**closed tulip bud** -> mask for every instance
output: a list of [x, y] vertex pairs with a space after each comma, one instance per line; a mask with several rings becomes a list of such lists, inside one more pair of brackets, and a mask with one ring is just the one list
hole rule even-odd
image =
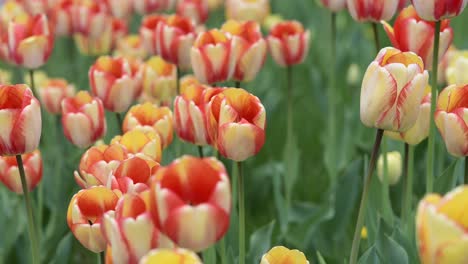
[[115, 211], [109, 211], [104, 214], [101, 228], [105, 238], [111, 249], [112, 255], [112, 264], [136, 264], [146, 253], [155, 248], [174, 247], [173, 243], [158, 230], [152, 221], [149, 209], [149, 199], [145, 199], [146, 193], [140, 194], [127, 194], [121, 197], [117, 203]]
[[72, 4], [71, 12], [73, 32], [84, 36], [91, 39], [98, 39], [108, 30], [108, 26], [112, 24], [112, 16], [108, 13], [108, 9], [104, 2], [98, 1], [81, 0], [77, 0]]
[[346, 7], [346, 0], [320, 0], [320, 1], [324, 7], [325, 7], [331, 11], [334, 12], [338, 12], [342, 10]]
[[435, 117], [436, 124], [445, 142], [448, 152], [452, 155], [458, 157], [463, 157], [468, 155], [468, 129], [467, 125], [468, 115], [468, 85], [452, 85], [444, 89], [438, 96]]
[[397, 10], [399, 4], [399, 0], [376, 0], [372, 1], [362, 0], [347, 0], [347, 6], [350, 13], [354, 20], [361, 22], [371, 21], [377, 23], [383, 20], [387, 21], [393, 17]]
[[[420, 18], [417, 14], [413, 6], [409, 6], [401, 11], [401, 12], [395, 21], [393, 29], [387, 22], [382, 22], [385, 30], [391, 41], [393, 46], [403, 51], [412, 51], [422, 58], [427, 70], [431, 70], [433, 61], [434, 37], [435, 26], [433, 22], [428, 22]], [[444, 20], [441, 25], [440, 38], [440, 44], [438, 53], [439, 58], [442, 58], [451, 44], [453, 39], [453, 31], [448, 20]]]
[[233, 42], [238, 40], [232, 38], [225, 33], [215, 29], [205, 32], [199, 34], [191, 50], [191, 60], [192, 68], [196, 77], [203, 83], [208, 84], [227, 81], [233, 76], [238, 55]]
[[161, 105], [170, 105], [177, 93], [176, 89], [177, 85], [177, 73], [176, 66], [165, 61], [160, 57], [151, 57], [145, 64], [144, 68], [143, 77], [143, 91], [142, 98], [139, 100], [145, 102], [147, 101]]
[[425, 89], [428, 85], [428, 73], [424, 69], [424, 65], [422, 59], [412, 52], [403, 52], [394, 48], [384, 48], [379, 53], [376, 58], [369, 66], [364, 76], [361, 91], [360, 111], [361, 121], [367, 126], [397, 132], [404, 132], [411, 128], [417, 120], [420, 110], [420, 105], [424, 97]]
[[130, 18], [132, 11], [133, 7], [132, 4], [133, 0], [105, 0], [107, 6], [109, 10], [113, 17], [121, 19], [126, 19]]
[[244, 22], [238, 22], [233, 20], [229, 20], [222, 26], [221, 30], [230, 33], [233, 38], [239, 39], [234, 43], [238, 44], [234, 48], [238, 49], [238, 53], [239, 57], [236, 63], [236, 68], [234, 74], [234, 79], [244, 82], [252, 81], [256, 76], [262, 67], [266, 58], [267, 48], [267, 44], [263, 37], [258, 23], [252, 21]]
[[156, 28], [157, 44], [156, 49], [158, 54], [165, 60], [178, 66], [182, 70], [191, 70], [190, 50], [195, 40], [196, 34], [194, 24], [188, 18], [177, 15], [173, 15], [166, 18], [166, 20], [158, 24]]
[[384, 182], [385, 172], [385, 156], [387, 160], [387, 175], [386, 175], [389, 185], [394, 185], [398, 183], [401, 177], [402, 173], [402, 160], [400, 152], [394, 151], [380, 155], [377, 162], [377, 175], [382, 183]]
[[106, 241], [101, 231], [101, 227], [103, 214], [110, 210], [114, 210], [119, 198], [114, 192], [102, 186], [98, 186], [88, 189], [82, 190], [73, 196], [69, 205], [67, 215], [67, 222], [70, 229], [78, 241], [89, 250], [96, 253], [103, 252], [106, 248]]
[[89, 78], [90, 80], [92, 93], [103, 101], [104, 107], [111, 112], [122, 112], [126, 111], [136, 98], [138, 94], [137, 80], [133, 79], [131, 67], [128, 61], [123, 58], [113, 58], [108, 56], [104, 56], [98, 58], [95, 64], [90, 67], [89, 74]]
[[291, 250], [283, 246], [278, 246], [274, 247], [269, 251], [265, 254], [263, 256], [261, 260], [260, 264], [287, 264], [291, 263], [298, 264], [309, 264], [309, 262], [301, 251], [297, 250]]
[[361, 70], [359, 66], [359, 65], [353, 63], [353, 64], [350, 65], [347, 72], [346, 79], [347, 83], [352, 86], [357, 86], [360, 81], [362, 75], [361, 74]]
[[11, 155], [17, 155], [31, 152], [38, 148], [42, 129], [41, 112], [39, 101], [33, 95], [31, 90], [25, 85], [20, 84], [18, 85], [0, 85], [0, 122], [2, 128], [0, 132], [0, 156]]
[[95, 38], [87, 37], [86, 35], [79, 33], [74, 34], [74, 40], [77, 47], [80, 53], [87, 56], [97, 56], [101, 55], [108, 54], [112, 47], [113, 42], [112, 35], [113, 34], [112, 29], [112, 24], [107, 25], [105, 30], [100, 37]]
[[266, 112], [264, 107], [259, 99], [255, 96], [242, 89], [233, 88], [229, 88], [212, 98], [208, 106], [208, 124], [210, 136], [220, 154], [227, 158], [237, 161], [243, 161], [259, 152], [263, 146], [265, 141]]
[[10, 21], [16, 19], [14, 18], [24, 19], [28, 17], [29, 16], [23, 5], [19, 1], [13, 0], [9, 0], [11, 1], [5, 1], [0, 7], [0, 28], [5, 27], [7, 26]]
[[284, 67], [302, 63], [307, 55], [308, 54], [309, 46], [310, 33], [308, 30], [304, 30], [303, 25], [296, 21], [286, 21], [278, 23], [272, 28], [268, 37], [267, 38], [270, 51], [273, 58], [277, 64]]
[[[206, 113], [207, 109], [207, 105], [211, 98], [223, 90], [220, 88], [213, 88], [201, 85], [202, 84], [193, 84], [186, 86], [181, 84], [181, 92], [180, 96], [176, 97], [174, 104], [175, 122], [176, 131], [179, 137], [183, 140], [193, 144], [203, 146], [211, 143], [207, 125], [207, 117]], [[186, 79], [187, 81], [191, 79]]]
[[142, 38], [138, 35], [129, 35], [124, 37], [117, 41], [117, 47], [114, 54], [117, 56], [120, 56], [128, 59], [141, 60], [145, 59], [147, 55], [147, 52], [143, 45]]
[[424, 199], [420, 201], [416, 215], [416, 237], [421, 263], [426, 264], [462, 264], [467, 262], [468, 256], [467, 246], [468, 242], [467, 234], [468, 222], [466, 218], [466, 205], [468, 202], [468, 185], [463, 185], [451, 191], [443, 197], [437, 194], [432, 194], [426, 195]]
[[[4, 156], [0, 158], [0, 181], [11, 191], [19, 194], [23, 193], [19, 171], [16, 159], [14, 156]], [[23, 154], [22, 157], [25, 173], [28, 190], [31, 191], [38, 185], [42, 178], [43, 167], [42, 163], [42, 159], [39, 150], [36, 150], [32, 152], [27, 154]]]
[[112, 139], [111, 144], [119, 144], [125, 148], [129, 153], [139, 157], [145, 158], [149, 158], [155, 161], [160, 162], [162, 153], [161, 140], [157, 132], [153, 131], [144, 131], [137, 129], [135, 129], [125, 133], [121, 136], [117, 136]]
[[160, 137], [162, 142], [162, 147], [165, 148], [170, 145], [173, 139], [173, 124], [172, 111], [167, 107], [158, 107], [157, 105], [147, 102], [147, 103], [136, 105], [131, 108], [128, 112], [123, 122], [123, 131], [127, 132], [134, 129], [138, 129], [144, 131], [156, 131]]
[[425, 20], [430, 21], [439, 21], [443, 19], [447, 19], [452, 18], [459, 15], [463, 11], [467, 4], [468, 0], [411, 0], [412, 4], [414, 5], [417, 12], [419, 16]]
[[208, 18], [209, 11], [208, 6], [208, 1], [206, 0], [180, 0], [179, 2], [178, 0], [176, 11], [177, 11], [177, 15], [191, 19], [195, 24], [202, 24], [206, 22]]
[[385, 135], [397, 140], [401, 140], [410, 145], [417, 145], [427, 138], [429, 134], [430, 118], [431, 95], [429, 92], [423, 99], [420, 106], [420, 112], [418, 116], [417, 120], [413, 127], [408, 130], [404, 132], [395, 132], [385, 131]]
[[196, 253], [180, 248], [176, 248], [174, 249], [155, 249], [147, 253], [145, 257], [144, 256], [138, 264], [154, 264], [164, 263], [191, 264], [203, 264], [202, 262]]
[[157, 172], [151, 184], [151, 198], [153, 219], [162, 232], [178, 245], [199, 252], [211, 246], [221, 239], [228, 229], [231, 206], [231, 196], [229, 179], [223, 164], [214, 158], [207, 158], [203, 159], [189, 156], [184, 156], [165, 167], [161, 167]]
[[72, 9], [74, 0], [61, 0], [51, 11], [51, 19], [54, 29], [56, 36], [68, 36], [72, 35], [73, 31], [72, 18]]
[[448, 59], [448, 64], [445, 72], [446, 76], [447, 82], [450, 85], [456, 84], [460, 85], [468, 83], [468, 76], [465, 74], [468, 70], [468, 50], [463, 50], [461, 51], [457, 51], [453, 52], [452, 56]]
[[33, 17], [28, 17], [23, 22], [22, 19], [16, 19], [10, 22], [8, 28], [8, 45], [11, 58], [14, 63], [22, 67], [33, 69], [37, 68], [45, 64], [51, 54], [54, 43], [54, 36], [49, 26], [46, 15], [37, 15]]
[[148, 15], [143, 18], [142, 23], [139, 29], [139, 33], [146, 51], [151, 55], [158, 55], [157, 47], [157, 43], [158, 37], [156, 31], [158, 25], [166, 20], [166, 17], [161, 15]]
[[231, 19], [241, 21], [256, 21], [260, 23], [270, 14], [270, 0], [226, 0], [226, 15], [227, 19]]
[[66, 138], [75, 145], [81, 148], [87, 147], [94, 143], [97, 140], [105, 135], [107, 128], [102, 101], [99, 98], [93, 97], [86, 91], [81, 91], [71, 98], [62, 99], [62, 124]]
[[115, 171], [114, 175], [117, 185], [117, 189], [122, 193], [127, 193], [131, 194], [142, 193], [145, 191], [149, 190], [149, 182], [150, 178], [160, 167], [159, 163], [155, 161], [149, 157], [145, 156], [135, 156], [129, 155], [129, 158], [121, 162], [119, 166]]
[[137, 12], [138, 13], [142, 15], [147, 14], [158, 12], [165, 11], [172, 9], [174, 7], [176, 0], [133, 0], [133, 7]]
[[63, 99], [73, 97], [75, 93], [75, 87], [67, 82], [66, 80], [62, 79], [50, 79], [38, 85], [37, 90], [39, 97], [45, 108], [49, 113], [54, 114], [61, 114], [61, 103]]

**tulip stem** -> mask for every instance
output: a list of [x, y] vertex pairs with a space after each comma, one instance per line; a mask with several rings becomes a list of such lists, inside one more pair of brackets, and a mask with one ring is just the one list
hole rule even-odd
[[99, 253], [97, 253], [97, 262], [98, 264], [102, 264], [105, 263], [105, 258], [104, 251], [103, 251]]
[[34, 94], [37, 96], [37, 95], [34, 78], [34, 70], [32, 69], [30, 70], [29, 71], [30, 82], [31, 84], [31, 88]]
[[356, 226], [354, 234], [350, 259], [350, 264], [356, 264], [357, 262], [361, 237], [361, 232], [364, 222], [364, 217], [366, 212], [366, 208], [367, 198], [372, 178], [375, 168], [375, 166], [381, 143], [384, 131], [382, 129], [378, 129], [377, 132], [373, 149], [364, 184], [360, 204]]
[[[439, 59], [438, 56], [440, 35], [441, 21], [437, 21], [435, 25], [434, 38], [433, 62], [432, 69], [431, 92], [431, 112], [430, 116], [434, 117], [436, 107], [436, 103], [438, 88], [437, 90], [438, 70], [438, 63]], [[434, 162], [435, 140], [435, 122], [434, 118], [430, 118], [430, 126], [428, 143], [426, 171], [426, 193], [430, 193], [433, 189], [434, 173]]]
[[22, 159], [22, 155], [16, 155], [16, 159], [20, 175], [21, 181], [24, 197], [28, 222], [29, 237], [30, 237], [32, 256], [32, 264], [36, 264], [40, 263], [37, 235], [36, 234], [36, 228], [34, 222], [32, 206], [28, 187]]
[[241, 88], [241, 82], [240, 81], [236, 81], [235, 83], [235, 87], [237, 88]]
[[204, 158], [203, 150], [203, 146], [197, 146], [198, 152], [200, 158]]
[[288, 106], [287, 115], [287, 139], [291, 138], [292, 137], [293, 127], [293, 83], [292, 85], [293, 79], [293, 67], [288, 65], [287, 70], [287, 102]]
[[226, 244], [225, 239], [227, 238], [222, 238], [219, 245], [220, 248], [220, 252], [221, 264], [227, 264], [228, 262], [227, 263], [226, 248]]
[[123, 133], [122, 127], [123, 123], [122, 117], [121, 113], [116, 112], [115, 114], [116, 116], [117, 124], [119, 132], [119, 133]]
[[237, 162], [238, 172], [238, 195], [239, 217], [239, 264], [245, 264], [245, 211], [244, 196], [243, 173], [243, 166], [242, 162]]
[[466, 157], [465, 158], [465, 168], [464, 179], [464, 183], [465, 185], [468, 184], [468, 156]]
[[176, 66], [176, 75], [177, 73], [176, 80], [176, 89], [177, 95], [180, 95], [180, 81], [181, 71], [179, 67], [180, 66]]
[[376, 53], [380, 53], [379, 52], [381, 48], [381, 47], [378, 31], [378, 23], [372, 22], [372, 26], [374, 37], [376, 52]]
[[405, 186], [405, 190], [403, 204], [402, 222], [408, 229], [410, 225], [409, 215], [411, 207], [412, 194], [413, 184], [413, 180], [414, 158], [414, 147], [408, 145], [410, 144], [405, 144], [405, 157], [404, 164]]
[[336, 91], [336, 51], [336, 40], [337, 36], [336, 19], [337, 15], [335, 12], [331, 12], [331, 58], [330, 60], [332, 64], [330, 68], [329, 84], [328, 93], [328, 121], [328, 136], [329, 136], [328, 140], [329, 156], [328, 156], [330, 179], [331, 177], [332, 186], [336, 185], [336, 179], [337, 173], [336, 164], [330, 161], [336, 159], [336, 123], [336, 105], [337, 107], [336, 98], [337, 98]]

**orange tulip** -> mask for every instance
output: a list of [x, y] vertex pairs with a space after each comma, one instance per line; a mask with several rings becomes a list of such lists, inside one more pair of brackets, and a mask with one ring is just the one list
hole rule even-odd
[[141, 99], [140, 97], [140, 102], [150, 102], [155, 103], [159, 105], [170, 105], [177, 93], [176, 89], [177, 85], [177, 73], [176, 66], [165, 61], [160, 57], [155, 56], [147, 60], [144, 67], [143, 74], [143, 91]]
[[44, 82], [38, 85], [38, 89], [37, 90], [39, 97], [45, 108], [49, 113], [56, 114], [61, 114], [61, 103], [63, 99], [72, 97], [75, 93], [75, 89], [73, 85], [69, 84], [66, 80], [62, 79], [49, 79]]
[[[7, 188], [16, 193], [21, 194], [23, 193], [23, 189], [21, 183], [19, 171], [16, 159], [14, 156], [4, 156], [0, 158], [0, 180]], [[38, 185], [42, 178], [43, 167], [42, 163], [42, 159], [39, 150], [36, 150], [32, 152], [27, 154], [23, 154], [22, 157], [25, 173], [28, 190], [31, 191]]]
[[178, 1], [176, 9], [177, 13], [177, 15], [191, 19], [195, 24], [203, 24], [207, 21], [209, 12], [208, 7], [208, 1], [206, 0], [180, 0], [182, 1]]
[[278, 246], [274, 247], [262, 257], [261, 262], [260, 264], [309, 264], [305, 256], [301, 251], [295, 250], [289, 250], [288, 248], [281, 246]]
[[125, 133], [121, 136], [117, 136], [112, 139], [111, 144], [119, 144], [125, 148], [128, 153], [132, 154], [139, 157], [152, 159], [153, 160], [159, 162], [161, 161], [162, 150], [161, 145], [161, 140], [157, 132], [153, 131], [142, 131], [138, 129], [135, 129]]
[[181, 264], [202, 264], [202, 262], [196, 253], [180, 248], [174, 249], [156, 249], [149, 252], [145, 257], [141, 259], [140, 264], [153, 264], [166, 263], [170, 264], [174, 263]]
[[279, 22], [273, 26], [267, 39], [271, 54], [276, 63], [283, 67], [302, 63], [307, 55], [308, 54], [309, 46], [310, 33], [308, 30], [304, 30], [303, 25], [296, 21], [287, 21], [283, 22]]
[[0, 85], [0, 122], [2, 128], [0, 132], [0, 156], [9, 155], [17, 155], [31, 152], [37, 148], [39, 144], [42, 129], [41, 112], [39, 101], [33, 95], [31, 90], [26, 85], [20, 84], [18, 85]]

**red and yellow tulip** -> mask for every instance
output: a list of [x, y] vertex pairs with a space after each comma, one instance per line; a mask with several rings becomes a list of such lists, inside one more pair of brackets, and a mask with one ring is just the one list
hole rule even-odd
[[269, 251], [265, 254], [263, 256], [261, 260], [260, 264], [309, 264], [305, 256], [301, 251], [297, 250], [291, 250], [283, 246], [277, 246], [275, 247], [274, 247]]
[[39, 84], [37, 90], [39, 97], [45, 108], [49, 113], [54, 114], [61, 114], [61, 103], [63, 99], [73, 97], [75, 93], [75, 87], [67, 82], [65, 79], [47, 79], [47, 80]]
[[468, 50], [448, 50], [446, 58], [446, 67], [445, 72], [446, 80], [449, 85], [458, 84], [456, 85], [468, 84], [468, 76], [466, 73], [468, 70]]
[[267, 39], [271, 55], [277, 64], [284, 67], [302, 63], [307, 55], [309, 48], [310, 32], [304, 29], [302, 25], [296, 21], [285, 21], [277, 23], [273, 26]]
[[466, 6], [468, 2], [467, 0], [412, 0], [413, 5], [414, 5], [419, 16], [428, 21], [436, 21], [444, 19], [452, 18], [459, 15], [463, 11]]
[[261, 23], [270, 13], [270, 0], [226, 0], [226, 15], [227, 19], [231, 19], [241, 21], [255, 21]]
[[[0, 159], [0, 181], [10, 190], [16, 193], [21, 194], [23, 193], [19, 171], [17, 162], [15, 156], [2, 156]], [[22, 155], [23, 164], [25, 172], [26, 180], [29, 192], [31, 191], [38, 185], [42, 178], [43, 172], [42, 158], [39, 150], [35, 150], [35, 151]]]
[[346, 8], [346, 0], [320, 0], [320, 1], [324, 7], [325, 7], [333, 12], [338, 12]]
[[180, 248], [174, 249], [156, 249], [149, 252], [145, 257], [141, 259], [140, 264], [153, 264], [166, 263], [170, 264], [174, 263], [181, 264], [203, 264], [202, 262], [196, 253]]
[[124, 19], [129, 19], [131, 16], [133, 9], [133, 0], [104, 0], [107, 6], [109, 11], [115, 18]]
[[143, 18], [142, 23], [139, 29], [139, 33], [144, 46], [147, 52], [151, 55], [158, 55], [157, 46], [158, 37], [156, 31], [158, 25], [166, 20], [166, 17], [161, 15], [148, 15]]
[[370, 21], [379, 23], [382, 20], [388, 21], [393, 17], [397, 10], [400, 0], [375, 0], [371, 1], [363, 0], [347, 0], [347, 6], [350, 13], [354, 20], [361, 22]]
[[143, 45], [142, 38], [138, 35], [129, 35], [122, 38], [117, 41], [117, 47], [114, 54], [117, 56], [120, 56], [129, 59], [138, 60], [142, 60], [146, 58], [147, 54], [147, 52]]
[[206, 0], [180, 0], [182, 1], [178, 1], [176, 9], [177, 15], [191, 19], [195, 24], [200, 25], [198, 24], [203, 24], [207, 21], [209, 13], [208, 5], [208, 1]]
[[125, 133], [121, 136], [117, 136], [112, 139], [111, 144], [119, 144], [124, 147], [126, 151], [134, 156], [140, 157], [146, 159], [148, 158], [153, 160], [159, 162], [161, 161], [162, 151], [162, 146], [160, 137], [156, 131], [143, 131], [138, 129], [134, 129]]
[[175, 3], [175, 0], [133, 0], [133, 7], [138, 13], [143, 15], [172, 9]]
[[73, 31], [72, 18], [72, 11], [74, 0], [61, 0], [58, 4], [53, 7], [50, 14], [51, 20], [54, 27], [54, 31], [57, 36], [68, 36], [72, 35]]
[[167, 62], [160, 57], [155, 56], [147, 60], [144, 66], [143, 73], [143, 91], [142, 95], [140, 99], [141, 102], [150, 102], [155, 103], [159, 105], [170, 105], [177, 93], [176, 89], [177, 85], [177, 71], [176, 66]]

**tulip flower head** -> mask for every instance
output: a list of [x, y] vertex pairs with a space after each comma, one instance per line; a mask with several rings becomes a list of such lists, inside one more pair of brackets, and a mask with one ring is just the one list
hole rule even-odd
[[401, 177], [402, 173], [402, 158], [400, 152], [396, 151], [392, 151], [394, 152], [390, 152], [380, 155], [377, 162], [377, 175], [382, 183], [383, 181], [384, 183], [384, 168], [385, 163], [384, 159], [387, 158], [387, 167], [388, 165], [387, 176], [388, 184], [390, 185], [394, 185], [398, 183]]
[[30, 69], [35, 69], [45, 64], [51, 54], [54, 43], [54, 36], [49, 26], [47, 18], [44, 14], [26, 17], [24, 20], [18, 18], [10, 21], [8, 28], [8, 46], [11, 60], [18, 65]]
[[110, 210], [114, 210], [119, 198], [114, 192], [102, 186], [98, 186], [88, 189], [82, 190], [73, 196], [69, 205], [67, 215], [67, 222], [70, 229], [74, 235], [80, 242], [85, 247], [91, 251], [97, 253], [104, 251], [106, 248], [106, 241], [101, 232], [101, 227], [103, 214]]
[[388, 21], [393, 17], [397, 10], [399, 4], [399, 0], [375, 0], [371, 1], [365, 0], [347, 0], [347, 6], [350, 13], [354, 20], [361, 22], [369, 21], [378, 23], [382, 20]]
[[166, 18], [163, 22], [159, 23], [156, 28], [157, 44], [156, 49], [158, 54], [165, 60], [178, 66], [182, 70], [191, 70], [190, 54], [190, 50], [196, 38], [195, 26], [189, 18], [177, 15], [173, 15]]
[[143, 43], [143, 45], [148, 53], [152, 55], [158, 55], [157, 47], [157, 43], [158, 37], [156, 31], [158, 25], [166, 20], [166, 17], [161, 15], [148, 15], [143, 18], [142, 23], [139, 29], [139, 33]]
[[468, 85], [452, 85], [444, 89], [439, 95], [436, 108], [435, 119], [436, 124], [445, 142], [448, 152], [452, 155], [458, 157], [463, 157], [468, 155], [468, 129], [467, 125], [468, 107]]
[[127, 132], [121, 136], [117, 136], [112, 139], [111, 144], [118, 144], [124, 147], [124, 149], [134, 156], [140, 157], [146, 159], [150, 159], [159, 162], [161, 161], [162, 150], [161, 139], [156, 131], [146, 131], [138, 129], [134, 129]]
[[105, 32], [107, 27], [112, 23], [112, 18], [108, 11], [106, 4], [102, 1], [79, 0], [75, 0], [71, 8], [71, 14], [73, 30], [74, 33], [78, 33], [87, 37], [94, 39], [98, 38]]
[[0, 135], [0, 156], [11, 155], [17, 155], [31, 152], [38, 148], [42, 127], [40, 103], [33, 95], [31, 90], [25, 85], [19, 84], [17, 85], [0, 85], [0, 117], [2, 128]]
[[87, 147], [105, 135], [107, 128], [102, 101], [96, 97], [92, 97], [87, 91], [81, 91], [71, 98], [62, 99], [62, 124], [66, 138], [75, 145], [81, 148]]
[[54, 27], [55, 34], [59, 36], [69, 36], [73, 33], [72, 16], [72, 11], [74, 0], [62, 0], [56, 5], [55, 5], [51, 11], [51, 20]]
[[243, 22], [238, 22], [233, 20], [229, 20], [222, 26], [221, 30], [230, 33], [233, 38], [238, 38], [235, 48], [240, 50], [238, 52], [239, 58], [236, 64], [236, 68], [233, 76], [235, 80], [247, 82], [254, 79], [262, 67], [266, 58], [267, 48], [267, 42], [263, 39], [259, 24], [253, 21]]
[[172, 142], [173, 136], [173, 124], [172, 111], [167, 107], [159, 107], [155, 105], [148, 102], [143, 104], [133, 106], [128, 112], [124, 120], [123, 125], [123, 131], [127, 132], [134, 129], [138, 129], [146, 131], [156, 131], [160, 137], [162, 141], [163, 148], [166, 148]]
[[[16, 159], [14, 156], [2, 156], [0, 159], [0, 181], [11, 191], [19, 194], [23, 193], [19, 171]], [[25, 172], [26, 180], [29, 192], [31, 191], [38, 185], [42, 178], [43, 167], [42, 162], [42, 158], [39, 150], [35, 150], [35, 151], [22, 155], [23, 164]]]
[[195, 24], [200, 25], [198, 24], [203, 24], [207, 21], [209, 12], [208, 4], [208, 0], [181, 0], [177, 2], [176, 12], [177, 10], [177, 15], [191, 19]]
[[[419, 55], [423, 60], [427, 70], [431, 70], [433, 61], [434, 39], [435, 23], [426, 21], [420, 18], [412, 5], [402, 10], [395, 21], [393, 29], [387, 22], [382, 22], [385, 30], [394, 47], [403, 51], [411, 51]], [[442, 58], [452, 43], [453, 37], [453, 31], [448, 20], [443, 20], [441, 24], [439, 54], [439, 58]]]
[[165, 262], [166, 263], [189, 264], [202, 264], [202, 262], [196, 253], [180, 248], [174, 249], [156, 249], [151, 251], [143, 258], [141, 260], [138, 264], [157, 264]]
[[226, 0], [226, 16], [228, 20], [233, 19], [231, 20], [246, 21], [256, 21], [260, 23], [270, 14], [270, 0]]
[[452, 18], [459, 15], [463, 11], [467, 4], [468, 0], [411, 0], [412, 4], [414, 5], [417, 12], [419, 16], [425, 20], [430, 21], [440, 21], [440, 20]]
[[260, 264], [287, 264], [291, 263], [298, 264], [309, 264], [309, 262], [301, 251], [295, 250], [291, 250], [285, 247], [281, 246], [275, 246], [277, 247], [273, 247], [270, 251], [263, 255]]
[[468, 202], [468, 185], [463, 185], [451, 191], [443, 197], [437, 194], [428, 194], [419, 204], [416, 216], [416, 235], [421, 263], [426, 264], [446, 263], [455, 264], [467, 263], [468, 259], [468, 255], [466, 248], [468, 241], [467, 229], [468, 225], [466, 218], [466, 205]]
[[424, 69], [424, 65], [422, 59], [412, 52], [403, 52], [394, 48], [384, 48], [379, 53], [376, 58], [370, 65], [365, 73], [362, 85], [361, 92], [360, 112], [361, 120], [366, 126], [371, 127], [398, 132], [404, 132], [410, 129], [416, 122], [419, 115], [421, 102], [423, 101], [425, 89], [428, 85], [428, 73]]
[[176, 0], [133, 0], [133, 7], [136, 12], [142, 15], [158, 12], [159, 12], [172, 9], [174, 5]]
[[320, 1], [324, 7], [325, 7], [333, 12], [338, 12], [342, 10], [346, 7], [346, 0], [320, 0]]
[[4, 2], [0, 7], [0, 28], [3, 29], [3, 28], [8, 26], [8, 23], [18, 17], [21, 19], [27, 18], [29, 16], [23, 5], [19, 1], [13, 0], [7, 0], [9, 1], [4, 1]]
[[304, 29], [302, 25], [296, 21], [285, 21], [276, 24], [271, 30], [267, 39], [270, 51], [273, 58], [277, 64], [284, 67], [302, 63], [307, 55], [308, 54], [309, 46], [310, 32]]
[[39, 97], [45, 108], [49, 113], [54, 114], [61, 114], [61, 103], [63, 99], [73, 97], [75, 93], [75, 87], [67, 82], [66, 80], [62, 79], [49, 79], [39, 84], [37, 89]]
[[448, 64], [445, 72], [446, 76], [447, 82], [450, 85], [456, 84], [460, 85], [468, 83], [468, 76], [465, 74], [468, 70], [468, 50], [463, 50], [461, 51], [454, 51], [448, 60]]
[[92, 93], [103, 101], [104, 107], [111, 112], [122, 112], [126, 111], [136, 98], [138, 94], [137, 80], [133, 78], [131, 67], [128, 61], [123, 58], [116, 58], [105, 56], [103, 56], [98, 58], [95, 64], [90, 67], [89, 75]]
[[129, 19], [133, 10], [132, 11], [133, 7], [132, 4], [133, 0], [105, 0], [104, 2], [106, 3], [107, 7], [110, 12], [115, 18], [122, 19]]
[[128, 59], [141, 60], [145, 59], [147, 55], [146, 49], [144, 48], [142, 40], [140, 36], [138, 35], [129, 35], [122, 38], [117, 41], [117, 47], [115, 51], [115, 55], [118, 56], [123, 57]]
[[199, 252], [213, 245], [226, 233], [229, 225], [229, 218], [231, 206], [231, 196], [229, 179], [223, 164], [214, 158], [206, 158], [202, 159], [189, 156], [184, 156], [165, 167], [161, 167], [157, 172], [151, 184], [151, 198], [153, 219], [160, 230], [179, 246]]
[[143, 91], [142, 98], [140, 98], [140, 101], [145, 102], [147, 101], [161, 105], [170, 105], [177, 93], [176, 89], [177, 85], [177, 70], [176, 66], [167, 62], [160, 57], [155, 56], [147, 60], [144, 67], [143, 74]]
[[232, 43], [238, 40], [232, 38], [224, 32], [214, 29], [209, 31], [200, 33], [191, 49], [191, 64], [195, 75], [202, 83], [209, 84], [227, 81], [232, 77], [234, 73], [238, 55], [235, 48], [236, 44]]

